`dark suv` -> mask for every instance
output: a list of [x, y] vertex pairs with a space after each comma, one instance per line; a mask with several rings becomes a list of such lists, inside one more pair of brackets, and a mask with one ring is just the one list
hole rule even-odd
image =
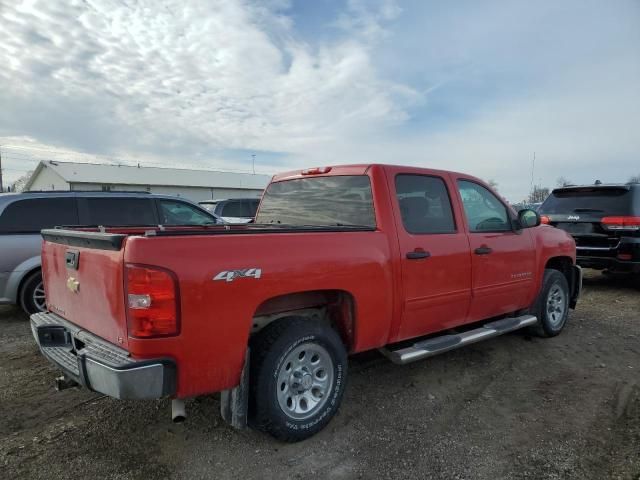
[[577, 255], [577, 263], [583, 267], [636, 274], [636, 278], [640, 279], [640, 184], [597, 184], [588, 186], [571, 186], [555, 189], [539, 209], [543, 222], [564, 230], [571, 234], [576, 241]]
[[216, 223], [223, 223], [217, 216], [186, 200], [176, 197], [130, 192], [31, 192], [19, 194], [0, 194], [0, 304], [19, 304], [28, 314], [46, 309], [44, 291], [40, 269], [41, 229], [64, 225], [124, 226], [165, 225], [200, 225]]

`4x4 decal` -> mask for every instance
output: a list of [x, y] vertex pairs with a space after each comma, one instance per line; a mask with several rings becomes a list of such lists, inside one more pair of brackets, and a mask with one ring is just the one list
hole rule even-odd
[[219, 280], [223, 280], [227, 282], [233, 282], [236, 278], [245, 277], [251, 277], [257, 279], [261, 278], [261, 273], [262, 273], [260, 268], [250, 268], [248, 269], [232, 270], [219, 272], [213, 279], [215, 281]]

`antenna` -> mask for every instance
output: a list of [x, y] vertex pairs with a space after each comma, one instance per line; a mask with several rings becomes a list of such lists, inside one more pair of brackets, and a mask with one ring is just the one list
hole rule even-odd
[[533, 191], [534, 179], [535, 166], [536, 154], [534, 150], [533, 155], [532, 165], [531, 174], [531, 191]]

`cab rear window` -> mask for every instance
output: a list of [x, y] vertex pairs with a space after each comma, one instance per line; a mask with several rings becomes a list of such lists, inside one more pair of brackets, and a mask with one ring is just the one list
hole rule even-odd
[[289, 180], [270, 184], [265, 193], [255, 223], [268, 224], [282, 224], [300, 226], [306, 225], [317, 226], [364, 226], [372, 228], [376, 227], [370, 180], [368, 176], [333, 176]]
[[633, 215], [633, 190], [625, 188], [609, 188], [597, 187], [595, 188], [565, 189], [555, 190], [547, 199], [540, 208], [540, 213], [553, 214], [564, 214], [586, 212], [607, 215]]

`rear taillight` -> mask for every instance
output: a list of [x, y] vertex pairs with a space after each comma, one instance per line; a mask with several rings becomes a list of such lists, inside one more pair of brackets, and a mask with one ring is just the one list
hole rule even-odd
[[551, 223], [549, 216], [543, 215], [541, 217], [541, 224], [547, 224], [547, 225]]
[[127, 319], [129, 336], [139, 338], [148, 338], [178, 335], [179, 331], [179, 299], [177, 283], [174, 274], [166, 270], [153, 267], [132, 265], [126, 265], [126, 285]]
[[640, 217], [636, 216], [612, 216], [602, 218], [601, 223], [603, 227], [609, 230], [620, 230], [635, 231], [640, 230]]

